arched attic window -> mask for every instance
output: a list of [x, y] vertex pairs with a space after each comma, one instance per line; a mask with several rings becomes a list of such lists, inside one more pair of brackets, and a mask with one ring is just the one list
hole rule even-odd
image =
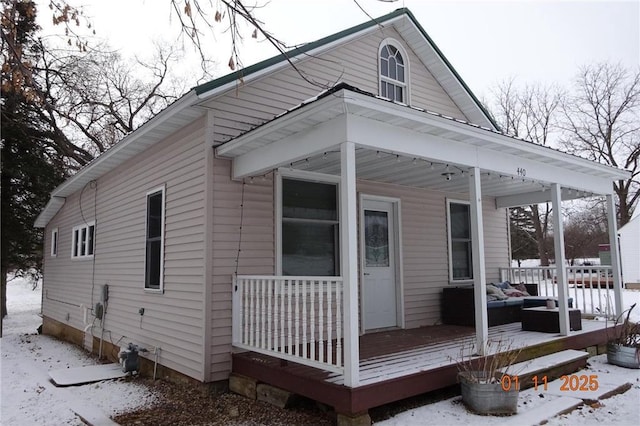
[[383, 97], [400, 103], [409, 104], [409, 94], [408, 85], [409, 68], [408, 59], [406, 53], [400, 44], [392, 39], [386, 39], [380, 44], [379, 55], [379, 71], [380, 81], [379, 94]]

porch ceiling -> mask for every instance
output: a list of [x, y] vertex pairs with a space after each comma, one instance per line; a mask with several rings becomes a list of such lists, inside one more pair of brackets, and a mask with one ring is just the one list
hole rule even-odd
[[234, 159], [234, 178], [258, 176], [279, 167], [335, 175], [340, 175], [340, 142], [351, 141], [356, 143], [356, 174], [359, 179], [451, 192], [466, 193], [469, 187], [468, 173], [469, 167], [481, 167], [483, 195], [499, 198], [499, 206], [515, 205], [546, 201], [551, 183], [559, 183], [564, 187], [563, 200], [591, 195], [612, 193], [612, 180], [628, 177], [628, 172], [596, 163], [448, 117], [384, 100], [350, 87], [342, 85], [219, 147], [218, 154]]

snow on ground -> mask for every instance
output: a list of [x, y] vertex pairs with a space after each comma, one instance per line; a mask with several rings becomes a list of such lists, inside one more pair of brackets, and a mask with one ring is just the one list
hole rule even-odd
[[[14, 279], [7, 284], [7, 293], [9, 316], [5, 318], [3, 334], [0, 344], [1, 362], [0, 389], [1, 395], [0, 424], [8, 426], [49, 425], [79, 425], [83, 424], [69, 407], [78, 403], [110, 416], [152, 404], [155, 398], [148, 389], [132, 381], [116, 380], [65, 388], [56, 388], [49, 382], [48, 370], [95, 364], [95, 360], [75, 346], [36, 333], [36, 328], [41, 324], [40, 311], [41, 294], [40, 287], [33, 292], [31, 284], [22, 279]], [[602, 401], [602, 406], [598, 408], [585, 406], [568, 414], [550, 419], [549, 425], [589, 425], [594, 424], [637, 425], [640, 421], [640, 370], [630, 370], [606, 364], [606, 355], [590, 358], [590, 369], [583, 374], [597, 374], [602, 382], [621, 384], [629, 382], [634, 386], [625, 393]], [[422, 425], [426, 423], [446, 425], [490, 425], [501, 424], [515, 419], [507, 417], [477, 416], [468, 412], [458, 396], [450, 399], [404, 412], [378, 424], [385, 425]], [[554, 398], [550, 394], [530, 390], [522, 392], [519, 398], [519, 412]], [[625, 305], [629, 305], [640, 298], [640, 291], [625, 291]]]
[[97, 362], [85, 352], [73, 345], [59, 341], [48, 336], [38, 335], [36, 329], [42, 322], [39, 315], [41, 299], [40, 286], [33, 292], [32, 284], [23, 279], [15, 278], [7, 284], [8, 315], [3, 323], [3, 336], [0, 340], [1, 365], [0, 384], [1, 399], [0, 424], [8, 426], [17, 425], [84, 425], [69, 407], [84, 406], [95, 412], [101, 412], [109, 416], [128, 411], [153, 402], [155, 398], [145, 387], [129, 381], [110, 381], [73, 387], [57, 388], [49, 380], [48, 371], [56, 369], [70, 368], [93, 364]]

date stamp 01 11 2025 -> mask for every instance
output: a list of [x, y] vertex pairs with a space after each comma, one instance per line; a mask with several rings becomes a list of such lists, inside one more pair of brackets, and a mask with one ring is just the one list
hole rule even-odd
[[[599, 387], [598, 379], [598, 375], [574, 374], [569, 375], [564, 375], [560, 377], [561, 382], [560, 391], [597, 391]], [[501, 380], [501, 386], [504, 391], [519, 390], [520, 384], [519, 376], [515, 375], [515, 376], [504, 375]], [[545, 391], [547, 390], [548, 380], [547, 376], [539, 376], [535, 375], [531, 377], [534, 390], [537, 391], [540, 387]]]

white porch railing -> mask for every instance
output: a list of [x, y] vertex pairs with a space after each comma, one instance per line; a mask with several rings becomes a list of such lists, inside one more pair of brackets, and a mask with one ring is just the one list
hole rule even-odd
[[233, 346], [342, 374], [344, 372], [342, 340], [343, 336], [343, 313], [342, 300], [343, 282], [341, 277], [248, 276], [236, 276], [233, 281], [233, 300], [232, 324]]
[[[573, 298], [573, 307], [580, 309], [583, 314], [602, 316], [613, 318], [615, 314], [615, 309], [612, 270], [612, 266], [574, 266], [565, 268], [569, 290], [568, 297]], [[500, 268], [500, 276], [502, 281], [508, 280], [513, 283], [537, 284], [539, 296], [557, 297], [558, 293], [555, 265], [547, 267], [522, 267]]]

